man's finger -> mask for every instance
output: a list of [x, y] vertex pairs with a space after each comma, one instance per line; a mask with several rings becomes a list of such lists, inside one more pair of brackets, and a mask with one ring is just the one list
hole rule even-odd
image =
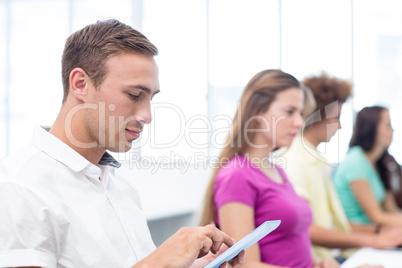
[[246, 253], [244, 250], [242, 251], [233, 259], [228, 263], [232, 266], [238, 265], [242, 265], [246, 263], [247, 262]]
[[205, 235], [208, 236], [212, 240], [213, 244], [211, 250], [213, 253], [217, 253], [223, 244], [225, 244], [229, 247], [233, 245], [234, 243], [232, 239], [225, 233], [221, 231], [215, 227], [211, 225], [208, 225], [204, 227]]

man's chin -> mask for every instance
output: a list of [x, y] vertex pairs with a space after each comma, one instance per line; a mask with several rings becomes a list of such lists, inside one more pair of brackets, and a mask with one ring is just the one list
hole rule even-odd
[[132, 148], [132, 144], [127, 142], [127, 143], [119, 145], [118, 147], [108, 147], [107, 149], [112, 152], [117, 153], [123, 153], [127, 152]]

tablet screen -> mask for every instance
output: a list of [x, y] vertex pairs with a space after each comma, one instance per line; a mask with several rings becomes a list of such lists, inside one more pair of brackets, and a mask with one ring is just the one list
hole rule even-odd
[[205, 266], [203, 268], [218, 268], [223, 263], [229, 261], [235, 257], [243, 250], [245, 250], [257, 242], [271, 232], [277, 228], [280, 224], [282, 220], [275, 220], [271, 221], [267, 221], [259, 226], [254, 230], [232, 246]]

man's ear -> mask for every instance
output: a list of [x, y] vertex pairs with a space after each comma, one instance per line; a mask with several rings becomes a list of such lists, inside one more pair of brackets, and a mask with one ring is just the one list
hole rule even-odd
[[89, 78], [84, 70], [80, 68], [74, 68], [70, 73], [70, 92], [74, 97], [83, 102], [85, 102], [85, 97], [87, 96], [89, 83]]

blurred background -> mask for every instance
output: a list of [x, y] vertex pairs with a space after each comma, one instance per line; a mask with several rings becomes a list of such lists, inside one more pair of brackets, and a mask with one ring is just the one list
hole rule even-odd
[[99, 20], [115, 18], [141, 31], [160, 49], [157, 58], [160, 70], [161, 93], [154, 98], [152, 109], [154, 120], [145, 130], [142, 137], [127, 154], [114, 154], [124, 165], [120, 170], [140, 192], [153, 236], [157, 245], [182, 225], [195, 225], [205, 185], [209, 177], [210, 167], [223, 144], [243, 88], [252, 76], [263, 69], [280, 68], [299, 79], [325, 71], [331, 75], [352, 80], [355, 84], [353, 97], [344, 106], [341, 118], [342, 128], [329, 144], [323, 144], [318, 148], [334, 166], [344, 158], [352, 131], [354, 114], [365, 106], [377, 104], [389, 107], [395, 133], [390, 152], [402, 163], [401, 121], [398, 116], [402, 114], [402, 4], [396, 0], [137, 0], [0, 0], [0, 159], [22, 146], [30, 142], [35, 125], [51, 126], [61, 106], [62, 91], [60, 62], [64, 43], [69, 34]]

